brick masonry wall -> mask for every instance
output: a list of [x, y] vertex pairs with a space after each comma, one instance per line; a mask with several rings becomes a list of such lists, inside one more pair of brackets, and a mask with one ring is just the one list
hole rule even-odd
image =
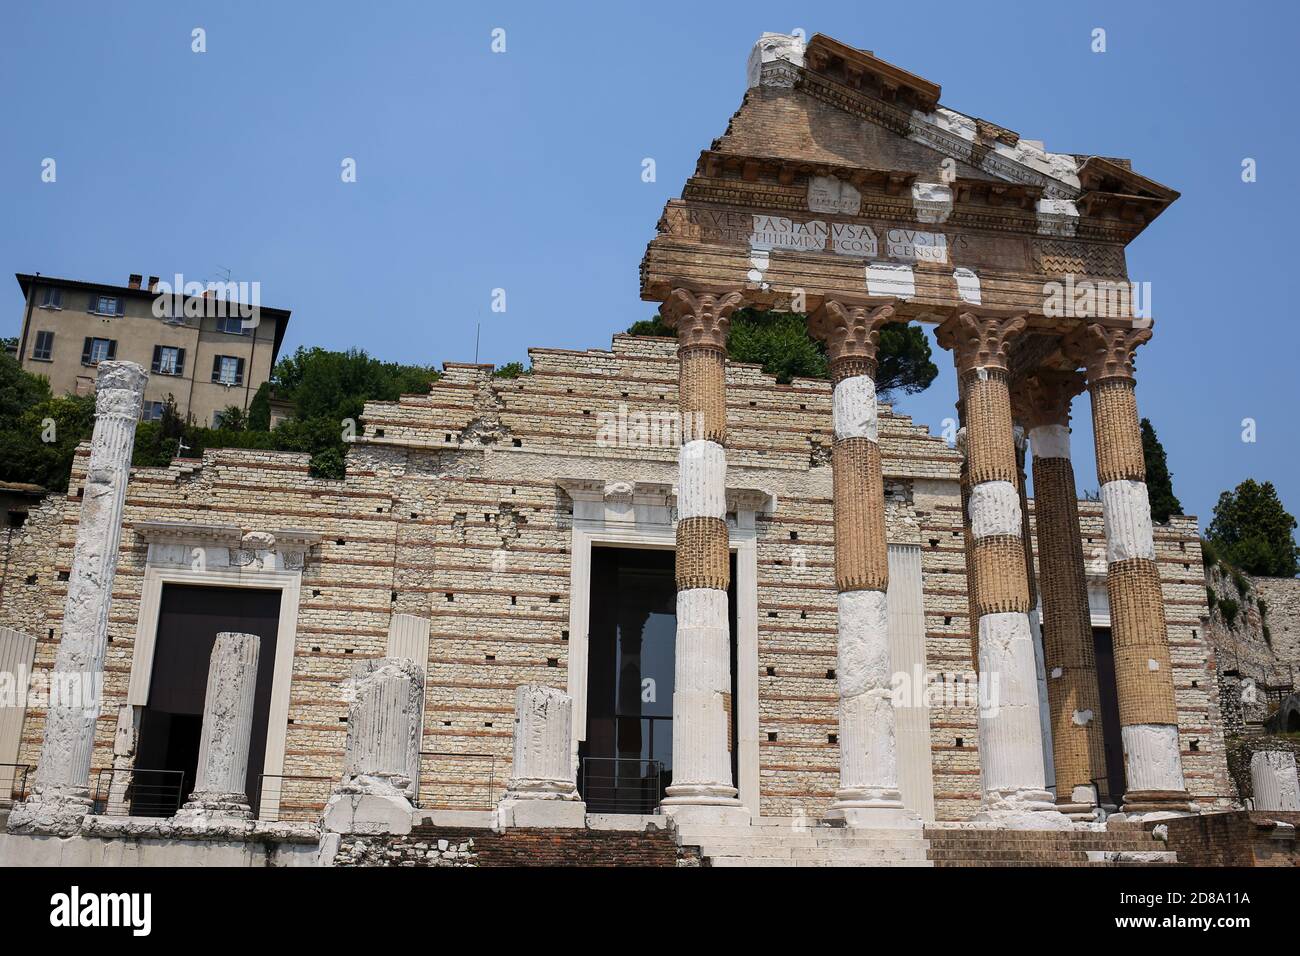
[[606, 867], [687, 867], [700, 865], [698, 853], [690, 848], [678, 848], [668, 830], [649, 830], [645, 832], [545, 829], [509, 830], [499, 833], [484, 829], [462, 829], [419, 825], [408, 835], [397, 837], [344, 837], [334, 861], [335, 866], [540, 867], [565, 866]]
[[[532, 350], [534, 373], [511, 380], [491, 379], [487, 367], [451, 364], [429, 394], [366, 406], [363, 435], [350, 450], [346, 480], [311, 479], [304, 455], [225, 448], [161, 469], [134, 469], [127, 495], [121, 558], [110, 621], [105, 705], [98, 724], [94, 767], [110, 766], [117, 705], [126, 697], [147, 549], [132, 528], [141, 520], [238, 524], [245, 532], [294, 527], [322, 534], [304, 569], [290, 694], [284, 774], [333, 777], [340, 773], [348, 707], [341, 687], [356, 660], [383, 655], [391, 613], [411, 613], [431, 619], [423, 750], [459, 755], [424, 759], [420, 800], [425, 807], [485, 808], [503, 791], [510, 768], [514, 687], [527, 681], [567, 686], [572, 500], [555, 484], [559, 478], [676, 483], [676, 442], [662, 427], [677, 407], [675, 345], [671, 340], [616, 336], [611, 351]], [[803, 379], [781, 386], [754, 365], [728, 365], [729, 485], [763, 489], [776, 498], [775, 514], [757, 520], [760, 786], [763, 815], [818, 815], [828, 806], [837, 783], [835, 624], [830, 467], [830, 383]], [[880, 427], [889, 541], [921, 548], [927, 671], [932, 677], [970, 671], [974, 657], [967, 603], [957, 453], [923, 427], [883, 407]], [[1194, 519], [1180, 519], [1157, 532], [1177, 678], [1185, 760], [1197, 793], [1220, 793], [1216, 704], [1204, 674], [1214, 672], [1198, 630], [1204, 609], [1204, 586], [1186, 583], [1186, 564], [1199, 569]], [[37, 668], [50, 668], [57, 645], [85, 466], [84, 447], [76, 461], [70, 497], [46, 499], [11, 546], [0, 599], [0, 621], [38, 637]], [[974, 707], [932, 709], [931, 748], [937, 816], [946, 820], [967, 818], [979, 803], [979, 758]], [[33, 707], [25, 724], [21, 760], [36, 763], [44, 713]], [[1100, 508], [1085, 504], [1085, 549], [1102, 548]], [[303, 797], [324, 800], [323, 784]]]
[[1180, 863], [1195, 866], [1300, 866], [1300, 852], [1293, 829], [1290, 839], [1275, 839], [1276, 822], [1288, 823], [1293, 827], [1300, 827], [1300, 812], [1260, 812], [1234, 811], [1162, 821], [1168, 828], [1168, 848], [1176, 852]]

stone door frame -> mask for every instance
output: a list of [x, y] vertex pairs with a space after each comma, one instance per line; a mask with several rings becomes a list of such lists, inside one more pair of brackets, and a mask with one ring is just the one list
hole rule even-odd
[[[570, 551], [568, 693], [573, 701], [572, 751], [576, 769], [578, 745], [585, 737], [587, 722], [588, 636], [590, 620], [590, 585], [593, 547], [601, 546], [673, 550], [676, 546], [673, 501], [670, 486], [646, 483], [612, 482], [562, 479], [561, 486], [575, 500]], [[734, 521], [728, 517], [730, 551], [736, 555], [736, 699], [737, 785], [740, 800], [755, 818], [759, 816], [759, 693], [757, 536], [754, 525], [755, 511], [770, 508], [771, 498], [760, 493], [728, 492], [736, 505]]]
[[[319, 535], [293, 530], [246, 537], [236, 528], [159, 523], [137, 523], [136, 535], [149, 543], [138, 614], [126, 702], [134, 725], [138, 720], [139, 709], [147, 706], [160, 618], [161, 597], [166, 584], [219, 588], [248, 588], [280, 591], [276, 644], [268, 717], [263, 774], [273, 776], [283, 774], [303, 566], [307, 549], [319, 539]], [[271, 814], [278, 809], [279, 793], [262, 795], [260, 811]], [[202, 551], [205, 560], [193, 560]]]

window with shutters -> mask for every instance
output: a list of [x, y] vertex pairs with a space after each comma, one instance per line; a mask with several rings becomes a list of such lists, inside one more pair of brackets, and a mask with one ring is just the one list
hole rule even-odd
[[157, 374], [178, 376], [183, 374], [185, 349], [177, 347], [155, 346], [152, 367], [152, 371]]
[[218, 355], [214, 357], [214, 362], [212, 376], [212, 381], [223, 385], [234, 386], [242, 384], [244, 363], [244, 358]]
[[37, 331], [35, 341], [32, 353], [32, 358], [36, 360], [47, 361], [51, 361], [54, 335], [54, 331]]
[[87, 337], [84, 342], [81, 364], [86, 365], [96, 365], [101, 362], [111, 360], [115, 357], [117, 341], [111, 339]]
[[49, 309], [62, 309], [62, 290], [55, 287], [46, 287], [43, 292], [41, 307]]

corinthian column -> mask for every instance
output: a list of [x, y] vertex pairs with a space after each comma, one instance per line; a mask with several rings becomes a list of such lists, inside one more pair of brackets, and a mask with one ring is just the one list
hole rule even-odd
[[810, 333], [826, 342], [833, 388], [833, 504], [836, 582], [838, 594], [837, 677], [839, 710], [840, 785], [827, 818], [852, 826], [879, 827], [920, 822], [904, 810], [898, 787], [894, 707], [886, 609], [888, 570], [884, 499], [874, 377], [880, 328], [892, 318], [895, 309], [889, 300], [827, 301], [809, 318]]
[[177, 816], [178, 822], [201, 826], [212, 820], [246, 820], [252, 817], [246, 782], [256, 689], [260, 641], [258, 635], [236, 632], [217, 633], [211, 657], [205, 695], [195, 787], [188, 801]]
[[1105, 777], [1106, 770], [1098, 685], [1074, 475], [1070, 454], [1070, 401], [1085, 388], [1082, 374], [1041, 368], [1019, 385], [1015, 396], [1018, 415], [1030, 431], [1043, 620], [1044, 655], [1058, 808], [1076, 819], [1095, 819], [1099, 797], [1094, 781]]
[[134, 440], [147, 375], [140, 366], [129, 362], [100, 362], [97, 373], [95, 421], [64, 611], [62, 633], [50, 682], [51, 695], [37, 771], [30, 797], [12, 811], [9, 821], [10, 830], [29, 828], [66, 832], [74, 831], [90, 808], [89, 776], [97, 722], [102, 707], [103, 675], [113, 583], [118, 562], [124, 504]]
[[1107, 588], [1111, 614], [1115, 673], [1126, 774], [1123, 812], [1141, 815], [1188, 811], [1189, 805], [1182, 769], [1177, 717], [1161, 582], [1155, 558], [1152, 525], [1136, 399], [1133, 357], [1137, 347], [1151, 338], [1150, 329], [1114, 328], [1093, 324], [1079, 327], [1066, 341], [1066, 349], [1085, 366], [1091, 398], [1096, 456], [1107, 545]]
[[1008, 383], [1008, 344], [1027, 326], [1024, 316], [961, 310], [938, 327], [938, 343], [954, 352], [965, 419], [972, 557], [978, 584], [975, 600], [978, 623], [978, 655], [981, 690], [979, 726], [983, 808], [976, 818], [1012, 827], [1045, 828], [1070, 826], [1069, 819], [1056, 812], [1050, 792], [1046, 791], [1035, 654], [1029, 615], [1029, 592], [1022, 533], [1022, 517]]
[[732, 729], [729, 618], [728, 614], [729, 546], [726, 519], [726, 465], [725, 348], [730, 316], [741, 305], [741, 293], [696, 292], [678, 287], [660, 309], [664, 321], [678, 332], [679, 402], [682, 424], [677, 501], [679, 517], [676, 530], [677, 621], [673, 710], [673, 780], [663, 804], [667, 813], [741, 822], [748, 817], [738, 799], [731, 772]]

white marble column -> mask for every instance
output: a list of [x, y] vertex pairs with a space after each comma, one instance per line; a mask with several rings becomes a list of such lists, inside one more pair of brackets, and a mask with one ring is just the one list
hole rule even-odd
[[195, 788], [177, 818], [182, 821], [197, 821], [212, 817], [247, 819], [252, 817], [246, 786], [261, 638], [251, 633], [222, 632], [217, 635], [211, 657], [205, 696]]
[[97, 373], [95, 421], [67, 592], [61, 635], [50, 686], [61, 691], [57, 701], [52, 694], [39, 761], [30, 797], [12, 811], [8, 825], [12, 831], [28, 828], [73, 832], [90, 808], [89, 777], [97, 723], [103, 704], [103, 673], [108, 633], [108, 622], [122, 529], [122, 518], [136, 426], [140, 416], [147, 375], [140, 366], [129, 362], [100, 362]]
[[332, 831], [362, 833], [405, 833], [411, 831], [412, 799], [416, 793], [421, 736], [421, 707], [424, 691], [423, 670], [410, 659], [379, 658], [356, 663], [350, 687], [352, 695], [345, 748], [343, 776], [325, 810], [324, 825]]
[[501, 826], [580, 827], [585, 826], [585, 806], [577, 792], [571, 746], [572, 722], [572, 700], [569, 695], [555, 688], [536, 684], [524, 684], [516, 689], [512, 772], [499, 807], [498, 819]]
[[1274, 811], [1300, 811], [1300, 781], [1297, 776], [1296, 755], [1282, 751], [1253, 752], [1251, 759], [1251, 774], [1255, 810]]

